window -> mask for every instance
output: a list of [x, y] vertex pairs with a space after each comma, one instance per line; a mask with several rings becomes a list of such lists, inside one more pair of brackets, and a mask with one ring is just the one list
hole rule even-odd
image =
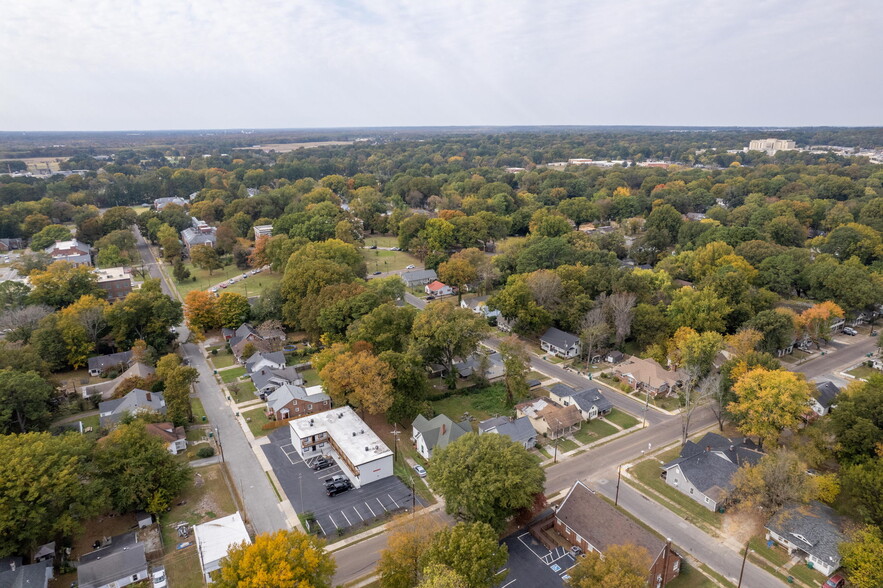
[[679, 570], [680, 564], [680, 560], [678, 559], [676, 559], [673, 564], [672, 569], [675, 573], [676, 572]]
[[137, 582], [139, 580], [139, 576], [136, 574], [132, 576], [132, 580], [133, 582]]
[[678, 478], [673, 478], [673, 480], [672, 481], [674, 486], [678, 486], [679, 482]]
[[692, 495], [694, 494], [694, 489], [691, 487], [689, 491], [689, 494]]
[[710, 502], [708, 497], [706, 496], [704, 499], [705, 503], [709, 503]]
[[313, 407], [312, 404], [308, 404], [307, 409], [308, 410], [312, 410]]

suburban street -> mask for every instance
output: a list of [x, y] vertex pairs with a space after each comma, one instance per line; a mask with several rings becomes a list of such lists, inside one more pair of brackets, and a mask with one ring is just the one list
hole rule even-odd
[[830, 374], [834, 375], [841, 371], [850, 367], [866, 358], [867, 354], [875, 351], [878, 339], [864, 334], [860, 334], [854, 337], [855, 341], [848, 344], [833, 342], [836, 351], [827, 353], [823, 356], [817, 357], [800, 365], [793, 367], [783, 364], [793, 371], [803, 373], [807, 379], [812, 379]]
[[[252, 448], [234, 414], [216, 383], [213, 371], [198, 346], [192, 343], [184, 343], [181, 347], [184, 355], [199, 372], [199, 378], [194, 387], [202, 403], [209, 421], [216, 429], [231, 478], [245, 506], [243, 517], [251, 523], [256, 533], [265, 533], [287, 528], [284, 516], [279, 507], [279, 502], [266, 476], [255, 457]], [[159, 268], [157, 260], [139, 232], [134, 229], [139, 252], [151, 275], [161, 280], [163, 291], [174, 298], [176, 297]], [[182, 325], [179, 329], [179, 338], [185, 342], [190, 333]]]

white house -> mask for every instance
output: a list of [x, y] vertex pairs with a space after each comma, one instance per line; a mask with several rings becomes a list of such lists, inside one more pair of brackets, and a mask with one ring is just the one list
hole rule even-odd
[[828, 414], [833, 406], [836, 398], [840, 391], [838, 387], [830, 381], [817, 382], [811, 401], [811, 407], [813, 412], [819, 416], [824, 416]]
[[830, 575], [840, 567], [842, 560], [837, 546], [846, 539], [841, 530], [840, 518], [832, 508], [815, 501], [805, 504], [793, 504], [779, 512], [767, 525], [766, 539], [775, 541], [787, 549], [789, 556], [796, 553], [804, 558], [816, 570], [826, 576]]
[[211, 583], [212, 579], [210, 574], [220, 568], [220, 561], [227, 556], [229, 549], [242, 543], [251, 544], [250, 538], [239, 511], [231, 515], [200, 524], [193, 527], [196, 544], [205, 582]]
[[393, 475], [393, 453], [373, 431], [362, 421], [351, 407], [345, 406], [289, 421], [292, 445], [305, 461], [324, 455], [332, 455], [343, 472], [357, 487], [386, 478]]
[[468, 309], [487, 318], [500, 317], [502, 313], [498, 310], [489, 308], [487, 304], [488, 296], [480, 296], [467, 299], [463, 299], [461, 302], [461, 307]]
[[150, 423], [146, 425], [146, 431], [150, 434], [159, 438], [166, 443], [168, 451], [173, 455], [177, 455], [186, 450], [187, 444], [185, 428], [182, 426], [176, 427], [170, 422], [162, 423]]
[[438, 297], [452, 295], [454, 292], [453, 288], [437, 280], [427, 284], [424, 288], [426, 294]]
[[419, 414], [412, 423], [412, 438], [418, 453], [426, 459], [430, 459], [435, 448], [443, 448], [460, 437], [472, 431], [471, 427], [468, 422], [462, 423], [455, 423], [444, 414], [440, 414], [430, 420]]
[[583, 419], [587, 421], [609, 414], [613, 410], [613, 405], [601, 392], [598, 388], [589, 388], [580, 390], [576, 390], [563, 384], [558, 383], [549, 388], [550, 393], [549, 398], [565, 407], [570, 405], [574, 405], [578, 408]]
[[263, 369], [273, 369], [280, 370], [286, 367], [286, 359], [282, 351], [270, 352], [257, 351], [245, 361], [246, 374], [250, 374]]
[[578, 336], [568, 333], [551, 326], [540, 338], [541, 348], [546, 351], [562, 358], [572, 358], [578, 356], [581, 352], [581, 343]]

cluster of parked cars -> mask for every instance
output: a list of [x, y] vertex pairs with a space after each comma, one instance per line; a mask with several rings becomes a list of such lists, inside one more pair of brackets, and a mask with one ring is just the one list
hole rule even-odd
[[344, 492], [352, 488], [352, 484], [349, 479], [342, 475], [335, 475], [325, 480], [326, 493], [330, 498]]
[[263, 267], [254, 269], [250, 271], [244, 273], [239, 276], [234, 277], [227, 281], [221, 283], [217, 286], [211, 287], [208, 291], [212, 293], [217, 293], [220, 288], [226, 288], [231, 285], [241, 280], [245, 279], [249, 277], [257, 274], [268, 268], [268, 265]]

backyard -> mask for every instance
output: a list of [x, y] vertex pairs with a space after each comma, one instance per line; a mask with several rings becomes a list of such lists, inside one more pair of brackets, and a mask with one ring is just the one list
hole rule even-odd
[[[210, 358], [212, 363], [216, 369], [233, 366], [236, 361], [236, 357], [230, 352], [223, 347], [216, 348], [210, 351]], [[213, 355], [212, 351], [217, 351], [217, 353]]]
[[[470, 389], [477, 391], [458, 394], [443, 399], [432, 401], [431, 403], [436, 413], [442, 413], [455, 421], [460, 421], [466, 412], [480, 422], [493, 416], [515, 416], [514, 408], [507, 403], [506, 390], [504, 384], [496, 383], [480, 389]], [[517, 402], [523, 399], [516, 399]]]

